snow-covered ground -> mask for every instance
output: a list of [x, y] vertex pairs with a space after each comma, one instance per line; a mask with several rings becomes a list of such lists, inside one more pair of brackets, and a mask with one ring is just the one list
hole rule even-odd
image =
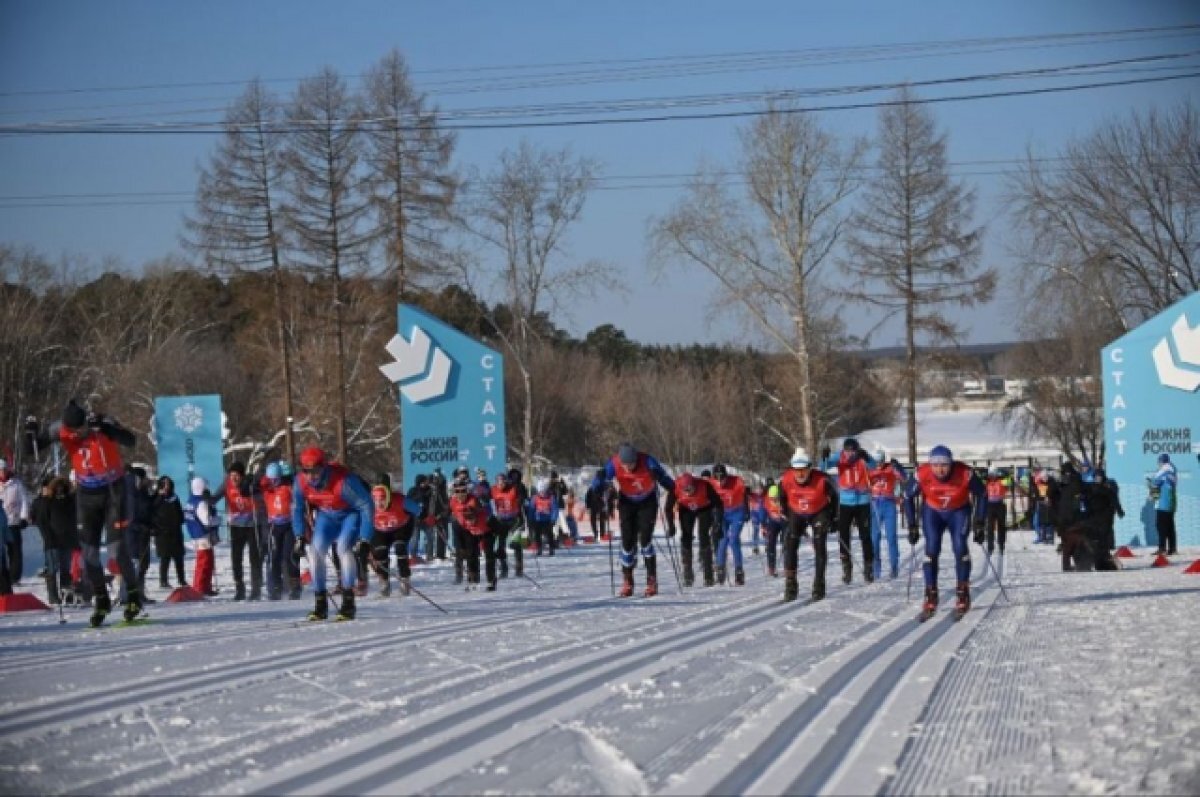
[[[766, 578], [762, 557], [747, 556], [747, 586], [678, 591], [667, 556], [659, 555], [663, 595], [622, 601], [611, 598], [608, 546], [588, 544], [528, 564], [542, 588], [510, 577], [495, 594], [462, 591], [444, 564], [417, 567], [415, 584], [451, 612], [445, 616], [417, 597], [360, 599], [360, 620], [341, 624], [300, 622], [312, 600], [236, 604], [223, 597], [204, 604], [152, 605], [147, 627], [86, 629], [86, 612], [32, 613], [0, 615], [0, 792], [9, 794], [410, 793], [850, 793], [1200, 793], [1200, 700], [1193, 643], [1200, 609], [1200, 576], [1180, 572], [1200, 551], [1188, 551], [1170, 568], [1151, 569], [1144, 550], [1122, 573], [1062, 574], [1051, 546], [1030, 546], [1028, 532], [1016, 532], [1003, 566], [1006, 601], [975, 548], [976, 607], [957, 624], [946, 609], [925, 625], [917, 624], [920, 573], [906, 598], [907, 558], [896, 580], [842, 586], [835, 557], [825, 602], [782, 604], [782, 580]], [[943, 596], [953, 594], [948, 554], [943, 554]], [[802, 598], [811, 577], [811, 553], [803, 551]]]

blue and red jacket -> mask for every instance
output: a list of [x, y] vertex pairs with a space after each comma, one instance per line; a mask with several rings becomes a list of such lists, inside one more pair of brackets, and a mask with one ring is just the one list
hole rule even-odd
[[616, 456], [612, 457], [605, 466], [606, 480], [614, 483], [622, 500], [639, 502], [652, 498], [657, 498], [656, 483], [669, 491], [674, 490], [674, 481], [655, 458], [639, 451], [634, 467], [627, 471]]

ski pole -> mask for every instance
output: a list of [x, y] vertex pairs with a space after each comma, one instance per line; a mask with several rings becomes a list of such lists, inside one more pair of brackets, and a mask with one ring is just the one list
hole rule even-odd
[[982, 543], [980, 545], [983, 549], [985, 557], [985, 561], [988, 567], [997, 581], [997, 583], [1006, 602], [1011, 603], [998, 572], [995, 567], [995, 566], [991, 559], [990, 554]]
[[[672, 539], [672, 535], [665, 534], [668, 555], [677, 583], [677, 588], [680, 595], [684, 594], [680, 570], [678, 564], [675, 558]], [[658, 510], [660, 523], [666, 527], [665, 514], [660, 506]]]
[[908, 582], [906, 592], [906, 601], [911, 599], [911, 587], [912, 577], [914, 572], [917, 559], [917, 547], [914, 543], [911, 547], [910, 558], [910, 566], [908, 576]]
[[533, 584], [534, 584], [535, 588], [540, 590], [542, 587], [540, 583], [528, 575], [523, 572], [522, 577], [528, 580]]
[[409, 589], [415, 594], [445, 614], [449, 614], [449, 612], [434, 601], [417, 588], [410, 584]]
[[612, 596], [616, 597], [615, 580], [615, 575], [614, 554], [612, 536], [611, 531], [608, 535], [608, 548], [610, 568], [610, 584]]

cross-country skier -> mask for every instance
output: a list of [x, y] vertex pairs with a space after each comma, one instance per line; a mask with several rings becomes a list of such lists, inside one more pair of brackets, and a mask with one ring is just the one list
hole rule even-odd
[[293, 489], [290, 477], [285, 477], [282, 463], [272, 462], [266, 468], [262, 490], [265, 501], [265, 512], [269, 530], [269, 563], [267, 585], [267, 598], [274, 601], [281, 600], [286, 580], [289, 599], [299, 599], [303, 588], [298, 565], [292, 555], [296, 537], [292, 524]]
[[456, 554], [460, 562], [465, 559], [468, 585], [477, 585], [480, 579], [479, 556], [481, 545], [485, 551], [485, 574], [488, 582], [487, 591], [496, 590], [494, 538], [490, 521], [490, 512], [477, 495], [473, 493], [468, 479], [456, 477], [452, 490], [449, 507], [455, 528]]
[[876, 466], [869, 471], [871, 494], [872, 545], [875, 553], [873, 574], [875, 578], [881, 577], [882, 564], [881, 547], [881, 535], [886, 535], [889, 556], [890, 574], [891, 578], [897, 578], [899, 563], [899, 554], [897, 536], [897, 520], [896, 487], [906, 482], [907, 478], [905, 471], [895, 459], [887, 460], [885, 451], [881, 447], [875, 451]]
[[871, 497], [869, 471], [877, 467], [877, 463], [863, 450], [855, 438], [845, 438], [840, 456], [834, 461], [826, 448], [822, 469], [836, 467], [839, 493], [839, 506], [837, 518], [837, 526], [844, 583], [849, 584], [852, 579], [853, 564], [851, 554], [850, 528], [853, 523], [858, 529], [864, 564], [864, 578], [870, 584], [875, 578], [874, 549], [872, 545], [870, 509]]
[[230, 535], [230, 552], [235, 590], [232, 600], [241, 601], [246, 599], [244, 566], [247, 547], [249, 554], [251, 588], [249, 598], [252, 602], [260, 600], [262, 587], [261, 579], [263, 559], [259, 542], [257, 508], [255, 500], [257, 488], [247, 476], [244, 463], [235, 460], [230, 466], [221, 488], [216, 495], [216, 500], [225, 499]]
[[604, 470], [600, 469], [595, 474], [585, 494], [584, 501], [588, 514], [590, 527], [595, 542], [599, 542], [601, 537], [608, 534], [608, 516], [607, 497], [609, 486], [605, 479]]
[[1004, 556], [1006, 543], [1007, 527], [1006, 523], [1008, 510], [1006, 502], [1008, 491], [1005, 474], [996, 466], [990, 466], [985, 487], [987, 496], [986, 515], [986, 548], [989, 555], [994, 552], [998, 544], [1000, 556]]
[[824, 599], [826, 590], [827, 538], [838, 509], [839, 494], [830, 475], [813, 468], [812, 460], [803, 448], [797, 448], [789, 463], [790, 469], [779, 477], [779, 485], [784, 498], [784, 507], [788, 523], [784, 544], [785, 601], [795, 600], [798, 595], [798, 551], [800, 540], [810, 532], [814, 555], [814, 577], [811, 596], [814, 601]]
[[356, 613], [354, 588], [357, 577], [354, 547], [360, 537], [373, 527], [373, 509], [369, 490], [362, 480], [341, 464], [328, 461], [323, 449], [313, 446], [302, 451], [300, 457], [300, 472], [294, 490], [292, 525], [294, 529], [304, 529], [306, 511], [314, 510], [310, 558], [316, 605], [307, 618], [316, 621], [328, 618], [328, 595], [326, 589], [326, 556], [331, 544], [335, 542], [341, 563], [342, 602], [336, 620], [353, 620]]
[[399, 493], [393, 494], [386, 484], [376, 484], [371, 491], [374, 509], [373, 520], [373, 532], [370, 540], [371, 564], [380, 581], [381, 597], [388, 597], [391, 593], [389, 574], [390, 552], [394, 546], [396, 552], [399, 592], [406, 597], [411, 591], [411, 574], [409, 562], [409, 546], [421, 508], [418, 502]]
[[647, 573], [646, 597], [657, 595], [656, 556], [652, 540], [658, 512], [657, 484], [669, 491], [674, 490], [674, 481], [655, 458], [634, 448], [631, 443], [621, 443], [616, 455], [611, 458], [605, 467], [606, 480], [614, 482], [619, 495], [618, 502], [621, 532], [621, 560], [623, 579], [620, 597], [630, 597], [634, 590], [633, 571], [639, 544]]
[[76, 498], [80, 542], [87, 574], [95, 595], [95, 608], [90, 620], [92, 627], [98, 627], [112, 609], [104, 572], [99, 559], [99, 547], [106, 543], [109, 557], [115, 559], [126, 584], [132, 585], [125, 608], [126, 619], [133, 619], [141, 610], [141, 594], [137, 586], [137, 577], [124, 527], [118, 525], [124, 504], [124, 465], [119, 447], [132, 448], [136, 442], [134, 434], [110, 417], [86, 411], [72, 399], [67, 404], [61, 421], [50, 424], [47, 437], [38, 441], [43, 449], [52, 440], [61, 444], [67, 453], [77, 481]]
[[542, 556], [543, 545], [547, 546], [549, 556], [554, 556], [557, 548], [556, 527], [560, 512], [560, 507], [551, 483], [546, 478], [538, 479], [535, 492], [528, 500], [527, 504], [531, 539], [535, 541], [535, 556]]
[[[492, 486], [491, 495], [494, 513], [494, 549], [498, 564], [500, 578], [508, 578], [507, 544], [509, 535], [522, 525], [524, 501], [519, 486], [511, 482], [506, 472], [500, 470], [496, 475], [496, 483]], [[522, 552], [518, 547], [515, 551], [515, 559], [520, 563]], [[523, 568], [518, 564], [517, 577], [523, 576]]]
[[740, 476], [729, 474], [724, 464], [719, 463], [713, 466], [714, 486], [722, 501], [723, 509], [722, 535], [716, 549], [716, 579], [718, 584], [726, 583], [726, 558], [731, 552], [734, 566], [733, 583], [741, 587], [745, 582], [740, 536], [741, 529], [747, 518], [748, 511], [745, 484]]
[[[951, 450], [942, 444], [933, 448], [926, 463], [919, 466], [905, 490], [905, 510], [910, 544], [916, 545], [923, 526], [926, 540], [926, 559], [924, 563], [925, 599], [919, 618], [922, 622], [935, 614], [938, 603], [937, 575], [943, 532], [949, 530], [955, 559], [956, 579], [956, 598], [955, 615], [958, 619], [969, 610], [971, 561], [968, 536], [972, 522], [977, 529], [982, 529], [984, 521], [986, 490], [979, 478], [967, 464], [954, 460]], [[916, 512], [916, 500], [919, 495], [921, 499], [920, 525]]]
[[777, 576], [777, 550], [779, 537], [785, 533], [788, 525], [784, 498], [779, 486], [772, 483], [767, 489], [763, 499], [763, 511], [764, 519], [762, 524], [769, 576], [773, 578]]
[[705, 587], [714, 586], [713, 552], [714, 540], [724, 525], [724, 512], [721, 497], [709, 480], [698, 478], [686, 471], [676, 477], [674, 489], [668, 491], [664, 511], [666, 519], [668, 536], [674, 536], [676, 532], [675, 513], [677, 509], [679, 526], [681, 530], [680, 548], [685, 586], [692, 586], [694, 582], [693, 557], [693, 532], [698, 536], [699, 558]]
[[747, 498], [748, 518], [750, 522], [752, 533], [752, 554], [757, 555], [761, 541], [761, 531], [766, 518], [764, 503], [765, 491], [761, 484], [757, 484], [747, 492]]

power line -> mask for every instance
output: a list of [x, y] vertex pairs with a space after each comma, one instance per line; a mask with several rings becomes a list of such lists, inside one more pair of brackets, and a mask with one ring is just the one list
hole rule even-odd
[[[594, 66], [619, 68], [606, 70], [610, 75], [634, 65], [642, 69], [657, 65], [685, 65], [692, 68], [749, 59], [761, 60], [790, 58], [817, 61], [853, 56], [858, 60], [878, 60], [877, 56], [892, 53], [904, 55], [930, 51], [945, 53], [950, 49], [1004, 46], [1011, 47], [1111, 43], [1130, 37], [1135, 40], [1173, 38], [1191, 35], [1200, 28], [1200, 24], [1004, 37], [988, 37], [788, 50], [769, 50], [613, 59], [409, 70], [412, 75], [532, 70], [536, 69], [555, 70], [544, 75], [520, 75], [511, 79], [558, 78], [568, 76], [579, 79], [593, 72], [564, 75], [563, 68]], [[77, 87], [0, 92], [0, 97], [18, 97], [112, 93], [245, 85], [248, 80], [216, 80], [112, 86]], [[301, 77], [261, 78], [262, 83], [296, 83], [306, 79]], [[449, 88], [464, 82], [460, 80], [431, 85], [425, 88]], [[485, 85], [471, 90], [500, 90], [493, 86]], [[349, 79], [362, 79], [364, 74], [354, 74]]]
[[[751, 110], [648, 115], [632, 117], [520, 122], [440, 123], [437, 129], [450, 131], [527, 129], [652, 123], [674, 121], [690, 121], [757, 117], [777, 112], [787, 114], [872, 109], [906, 104], [922, 105], [1063, 93], [1113, 87], [1152, 84], [1200, 77], [1200, 72], [1188, 72], [1183, 74], [1075, 84], [1062, 86], [987, 92], [971, 94], [901, 100], [881, 100], [847, 104]], [[189, 125], [123, 126], [60, 126], [44, 125], [0, 125], [0, 135], [18, 136], [37, 135], [224, 135], [227, 131], [222, 127]], [[394, 125], [387, 122], [385, 130], [416, 131], [427, 128], [411, 125]], [[274, 132], [302, 132], [309, 127], [273, 127]], [[329, 120], [323, 124], [337, 123], [341, 120]], [[905, 84], [892, 84], [897, 88]]]

